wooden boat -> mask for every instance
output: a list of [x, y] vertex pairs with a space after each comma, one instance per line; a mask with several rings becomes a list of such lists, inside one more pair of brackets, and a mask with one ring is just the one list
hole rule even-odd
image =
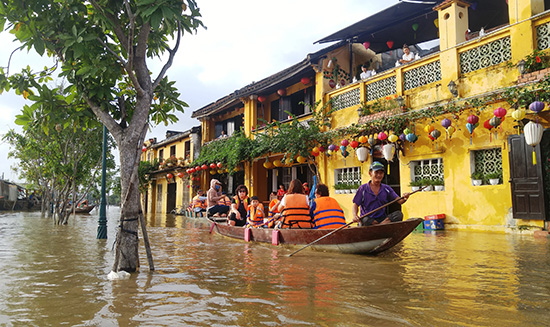
[[[85, 205], [87, 206], [76, 207], [75, 212], [76, 213], [88, 213], [95, 208], [95, 205]], [[68, 208], [67, 211], [71, 213], [73, 212], [73, 210], [72, 208]]]
[[[412, 218], [405, 221], [391, 223], [364, 227], [355, 227], [345, 228], [319, 241], [309, 247], [313, 250], [356, 254], [376, 254], [389, 249], [396, 245], [412, 232], [423, 220], [419, 218]], [[265, 243], [288, 245], [304, 246], [316, 240], [333, 231], [329, 229], [281, 229], [277, 230], [266, 228], [249, 228], [230, 226], [224, 223], [212, 222], [212, 229], [221, 235], [237, 239]]]

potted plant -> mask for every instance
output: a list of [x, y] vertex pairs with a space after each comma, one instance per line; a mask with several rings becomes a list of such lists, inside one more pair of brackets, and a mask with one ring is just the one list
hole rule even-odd
[[419, 190], [422, 185], [422, 180], [414, 180], [416, 181], [411, 181], [409, 185], [410, 187], [411, 185], [411, 190], [414, 191], [415, 191]]
[[435, 179], [433, 180], [433, 184], [435, 191], [443, 191], [444, 189], [444, 180], [440, 178], [441, 179]]
[[431, 179], [425, 178], [423, 179], [421, 179], [422, 186], [428, 186], [424, 188], [423, 191], [433, 191], [433, 181]]
[[334, 185], [335, 190], [335, 194], [342, 194], [343, 192], [343, 184], [341, 183], [339, 183]]
[[483, 173], [475, 171], [471, 174], [472, 185], [474, 186], [478, 186], [482, 185], [483, 180], [484, 176]]
[[498, 172], [493, 172], [486, 175], [484, 176], [490, 181], [488, 182], [492, 185], [495, 185], [500, 184], [500, 181], [502, 177], [502, 172], [500, 171], [496, 171]]
[[351, 185], [351, 192], [352, 194], [356, 193], [358, 188], [359, 188], [361, 184], [359, 183], [355, 183]]

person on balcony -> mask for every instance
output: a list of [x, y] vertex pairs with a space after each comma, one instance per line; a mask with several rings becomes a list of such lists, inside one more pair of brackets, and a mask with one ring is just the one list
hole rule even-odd
[[364, 64], [361, 66], [362, 72], [360, 75], [360, 78], [363, 80], [375, 75], [376, 73], [375, 69], [369, 70], [367, 65], [365, 64]]
[[219, 205], [218, 202], [221, 198], [222, 200], [221, 183], [216, 179], [212, 179], [210, 184], [210, 188], [207, 192], [207, 212], [209, 216], [219, 217], [220, 216], [226, 216], [228, 211], [229, 211], [229, 207], [224, 205]]
[[309, 213], [309, 201], [308, 196], [304, 194], [301, 180], [295, 179], [291, 181], [288, 191], [284, 196], [281, 201], [278, 208], [281, 214], [281, 217], [278, 224], [282, 228], [291, 228], [310, 229], [314, 227], [313, 221]]
[[248, 210], [250, 203], [250, 199], [248, 196], [248, 188], [244, 185], [239, 185], [236, 190], [236, 195], [233, 197], [228, 222], [229, 225], [234, 226], [243, 226], [247, 223], [246, 219]]
[[314, 229], [336, 229], [346, 225], [344, 213], [338, 202], [333, 198], [329, 196], [329, 190], [326, 184], [318, 184], [315, 190], [315, 195], [316, 197], [312, 202], [310, 209], [310, 214], [313, 219], [315, 225]]
[[411, 52], [409, 46], [406, 44], [404, 44], [403, 47], [403, 55], [401, 60], [400, 58], [396, 64], [396, 66], [398, 66], [402, 64], [407, 64], [415, 60], [415, 59], [419, 59], [420, 57]]
[[[382, 183], [385, 172], [385, 166], [378, 161], [374, 161], [369, 168], [369, 174], [372, 180], [367, 183], [360, 186], [357, 191], [353, 199], [353, 221], [359, 223], [360, 226], [365, 226], [379, 224], [384, 224], [403, 220], [403, 213], [400, 211], [395, 211], [386, 215], [386, 211], [382, 209], [374, 212], [368, 216], [360, 218], [358, 214], [358, 208], [360, 207], [362, 216], [369, 212], [382, 206], [398, 198], [399, 197], [391, 187]], [[404, 193], [403, 198], [396, 203], [402, 204], [407, 201], [410, 193]]]

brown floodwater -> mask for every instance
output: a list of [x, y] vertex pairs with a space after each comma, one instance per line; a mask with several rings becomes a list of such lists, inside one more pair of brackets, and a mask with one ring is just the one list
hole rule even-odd
[[67, 226], [57, 226], [37, 213], [0, 212], [0, 326], [550, 326], [550, 242], [528, 236], [449, 231], [437, 232], [414, 232], [394, 249], [377, 256], [346, 255], [305, 250], [291, 257], [286, 256], [296, 249], [245, 243], [210, 234], [208, 230], [187, 218], [164, 215], [148, 217], [149, 231], [156, 271], [149, 273], [144, 249], [140, 246], [141, 270], [128, 280], [109, 281], [106, 277], [113, 262], [112, 248], [118, 208], [112, 206], [108, 211], [108, 240], [97, 240], [97, 211], [71, 218]]

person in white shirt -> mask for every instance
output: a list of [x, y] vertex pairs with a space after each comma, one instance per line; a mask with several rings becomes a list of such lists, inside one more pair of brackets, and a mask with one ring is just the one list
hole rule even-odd
[[403, 47], [403, 51], [404, 53], [402, 57], [399, 61], [400, 64], [406, 64], [412, 62], [415, 58], [415, 57], [414, 53], [410, 52], [410, 50], [407, 44], [404, 44]]
[[360, 75], [361, 80], [366, 79], [376, 74], [376, 72], [374, 69], [370, 70], [368, 70], [367, 64], [366, 66], [365, 64], [361, 66], [362, 72]]

